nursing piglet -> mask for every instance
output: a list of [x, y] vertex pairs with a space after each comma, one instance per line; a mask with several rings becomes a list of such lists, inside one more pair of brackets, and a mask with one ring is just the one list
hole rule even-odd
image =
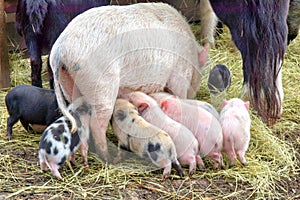
[[123, 94], [122, 97], [128, 99], [131, 103], [137, 107], [140, 114], [145, 120], [163, 130], [169, 134], [173, 141], [176, 147], [177, 157], [179, 161], [182, 165], [189, 165], [189, 174], [192, 175], [196, 168], [196, 162], [200, 166], [204, 165], [201, 158], [198, 154], [198, 142], [192, 133], [186, 127], [179, 123], [173, 120], [166, 115], [164, 113], [160, 108], [156, 101], [152, 98], [144, 93], [140, 92], [134, 92], [127, 94]]
[[[219, 114], [217, 110], [210, 104], [206, 102], [198, 100], [192, 99], [181, 99], [179, 100], [190, 105], [199, 107], [204, 109], [210, 113], [217, 119], [219, 119]], [[176, 98], [176, 96], [169, 93], [163, 92], [158, 92], [160, 93], [155, 93], [155, 96], [162, 98], [173, 97], [171, 98]], [[152, 95], [153, 94], [149, 95], [152, 96]]]
[[[164, 94], [159, 93], [149, 94], [156, 100], [163, 111], [167, 115], [171, 118], [177, 122], [182, 124], [190, 130], [195, 136], [198, 141], [199, 147], [200, 152], [202, 156], [206, 156], [210, 158], [214, 161], [214, 167], [215, 169], [223, 167], [223, 159], [221, 154], [223, 142], [222, 130], [219, 121], [210, 113], [200, 107], [194, 106], [183, 102], [179, 99], [173, 96], [166, 97]], [[201, 167], [204, 168], [204, 165]]]
[[168, 134], [164, 131], [149, 123], [140, 116], [135, 106], [128, 101], [124, 99], [117, 99], [115, 104], [112, 121], [112, 126], [114, 134], [117, 136], [119, 143], [119, 158], [121, 157], [121, 153], [120, 148], [128, 150], [137, 154], [141, 157], [148, 157], [157, 167], [164, 168], [163, 175], [163, 179], [166, 179], [170, 173], [172, 164], [180, 176], [183, 176], [183, 172], [181, 167], [177, 159], [177, 155], [174, 143]]
[[29, 85], [24, 84], [15, 87], [6, 95], [5, 100], [6, 105], [9, 116], [7, 120], [7, 128], [6, 133], [8, 140], [12, 140], [12, 128], [19, 120], [24, 128], [28, 131], [31, 129], [29, 125], [44, 125], [45, 127], [44, 129], [61, 116], [61, 114], [58, 107], [54, 90], [45, 89]]
[[245, 154], [248, 148], [249, 143], [250, 139], [250, 131], [251, 121], [250, 116], [248, 112], [249, 106], [249, 101], [245, 102], [238, 98], [234, 98], [226, 102], [224, 99], [222, 106], [223, 108], [220, 114], [220, 120], [223, 131], [223, 149], [229, 157], [230, 162], [230, 166], [234, 166], [236, 163], [236, 155], [240, 162], [245, 165], [247, 164], [245, 157]]
[[88, 166], [87, 156], [88, 150], [87, 140], [89, 139], [89, 123], [91, 112], [91, 107], [83, 101], [83, 98], [79, 98], [72, 103], [68, 107], [69, 112], [73, 115], [76, 121], [78, 128], [76, 132], [72, 134], [70, 130], [71, 126], [70, 121], [64, 116], [61, 117], [49, 126], [46, 129], [43, 133], [40, 143], [39, 148], [39, 160], [40, 166], [42, 170], [47, 170], [47, 166], [49, 167], [55, 177], [62, 180], [62, 178], [58, 170], [69, 157], [71, 162], [75, 161], [75, 153], [80, 145], [81, 152], [85, 166]]

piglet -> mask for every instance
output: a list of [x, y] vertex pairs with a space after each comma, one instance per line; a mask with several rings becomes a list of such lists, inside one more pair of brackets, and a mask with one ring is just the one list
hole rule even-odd
[[241, 163], [245, 165], [247, 164], [245, 157], [245, 154], [248, 148], [249, 143], [250, 139], [250, 127], [251, 123], [250, 116], [248, 112], [249, 106], [249, 101], [245, 102], [238, 98], [234, 98], [226, 102], [224, 99], [222, 106], [222, 110], [220, 114], [220, 120], [223, 132], [223, 149], [229, 157], [230, 162], [230, 166], [234, 166], [236, 163], [236, 155]]
[[8, 140], [12, 140], [12, 128], [15, 123], [19, 120], [24, 128], [28, 131], [30, 130], [29, 124], [33, 126], [36, 125], [41, 125], [45, 127], [45, 128], [42, 128], [42, 131], [53, 122], [61, 116], [61, 114], [58, 107], [54, 90], [45, 89], [29, 85], [24, 85], [15, 86], [6, 96], [5, 101], [6, 105], [9, 116], [7, 120], [7, 128], [6, 133]]
[[[194, 106], [184, 102], [172, 95], [167, 97], [163, 94], [159, 93], [153, 93], [155, 94], [150, 94], [158, 103], [164, 113], [177, 122], [182, 124], [188, 128], [195, 136], [198, 141], [199, 147], [200, 152], [202, 156], [206, 156], [210, 158], [214, 161], [214, 169], [218, 168], [223, 167], [223, 159], [221, 154], [223, 142], [222, 130], [219, 122], [213, 115], [202, 108], [197, 106]], [[204, 164], [200, 167], [204, 168]]]
[[80, 147], [83, 160], [85, 166], [88, 166], [87, 156], [88, 150], [87, 140], [89, 139], [89, 123], [91, 112], [91, 107], [83, 101], [83, 98], [76, 99], [72, 104], [71, 103], [68, 107], [69, 112], [73, 115], [76, 121], [78, 128], [76, 132], [72, 134], [70, 130], [71, 126], [70, 121], [64, 116], [61, 117], [54, 122], [49, 126], [45, 130], [42, 135], [39, 147], [39, 160], [40, 166], [42, 170], [47, 170], [47, 166], [49, 167], [55, 177], [62, 180], [62, 178], [58, 170], [63, 164], [69, 158], [72, 163], [75, 159], [75, 154], [76, 150]]
[[119, 143], [118, 142], [119, 150], [119, 158], [120, 160], [121, 153], [120, 148], [128, 150], [137, 154], [141, 157], [148, 157], [157, 167], [164, 168], [163, 175], [163, 180], [167, 178], [170, 173], [172, 164], [180, 176], [183, 176], [183, 172], [181, 167], [177, 159], [177, 155], [174, 143], [168, 134], [164, 131], [149, 123], [140, 116], [135, 106], [128, 101], [123, 99], [117, 99], [115, 104], [112, 121], [112, 126], [114, 134], [117, 136]]
[[[206, 110], [207, 111], [212, 114], [215, 118], [219, 120], [219, 112], [215, 109], [216, 108], [209, 103], [204, 101], [203, 101], [192, 99], [180, 99], [180, 101], [188, 104], [192, 106], [196, 106]], [[176, 96], [166, 92], [160, 92], [155, 94], [157, 97], [159, 94], [160, 99], [170, 97], [175, 98]]]
[[183, 102], [192, 106], [200, 107], [201, 108], [212, 114], [218, 121], [219, 119], [219, 113], [214, 106], [207, 102], [198, 100], [190, 99], [179, 99]]
[[160, 108], [156, 101], [152, 98], [144, 93], [140, 92], [133, 92], [128, 94], [123, 94], [122, 97], [129, 100], [131, 103], [137, 107], [140, 114], [145, 120], [163, 130], [169, 134], [173, 141], [176, 147], [177, 157], [179, 161], [182, 165], [189, 165], [189, 174], [192, 175], [196, 168], [196, 164], [202, 167], [203, 163], [201, 158], [198, 154], [198, 142], [192, 133], [184, 126], [168, 117]]

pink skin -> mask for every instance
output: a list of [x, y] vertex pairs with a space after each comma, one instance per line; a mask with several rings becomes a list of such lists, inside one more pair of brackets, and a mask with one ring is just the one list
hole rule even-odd
[[180, 176], [184, 175], [180, 165], [177, 159], [177, 155], [174, 143], [170, 137], [166, 132], [151, 124], [144, 119], [140, 116], [136, 107], [128, 101], [123, 99], [117, 99], [114, 110], [112, 121], [112, 128], [115, 135], [117, 136], [119, 144], [118, 143], [119, 149], [118, 156], [116, 160], [118, 163], [125, 153], [125, 151], [120, 151], [120, 147], [124, 146], [128, 147], [130, 151], [137, 154], [141, 157], [144, 157], [145, 153], [148, 154], [147, 146], [151, 143], [155, 144], [159, 144], [161, 148], [156, 152], [157, 157], [152, 161], [155, 165], [161, 168], [164, 168], [163, 177], [163, 181], [167, 178], [171, 171], [172, 164], [173, 162], [174, 167]]
[[196, 163], [201, 167], [203, 163], [200, 156], [198, 154], [198, 142], [193, 135], [187, 128], [180, 124], [176, 122], [164, 114], [162, 110], [159, 107], [156, 101], [149, 96], [141, 92], [131, 92], [133, 93], [121, 95], [122, 97], [128, 100], [137, 107], [141, 115], [145, 120], [161, 129], [165, 131], [169, 134], [173, 141], [175, 145], [178, 158], [179, 162], [184, 165], [189, 165], [189, 174], [192, 175], [196, 168]]
[[222, 144], [223, 140], [222, 131], [220, 124], [216, 118], [213, 115], [202, 108], [197, 106], [191, 105], [182, 101], [174, 96], [170, 96], [166, 97], [166, 95], [160, 93], [156, 93], [150, 95], [156, 100], [162, 109], [165, 113], [167, 115], [174, 120], [182, 124], [188, 128], [195, 136], [198, 141], [199, 145], [200, 153], [204, 156], [211, 158], [214, 162], [214, 167], [215, 169], [223, 167], [223, 161], [221, 152], [222, 150]]
[[[46, 171], [49, 168], [54, 176], [59, 179], [63, 179], [62, 178], [59, 171], [58, 172], [59, 166], [60, 165], [58, 165], [54, 162], [50, 162], [52, 161], [48, 162], [46, 159], [42, 159], [41, 161], [40, 159], [40, 164], [41, 170]], [[47, 167], [48, 165], [48, 168]]]
[[[80, 146], [80, 151], [82, 156], [83, 164], [86, 166], [84, 167], [89, 167], [87, 156], [88, 152], [88, 146], [86, 141], [82, 141], [81, 139], [82, 144]], [[74, 163], [75, 161], [75, 153], [72, 153], [70, 157], [70, 162]]]
[[248, 148], [249, 143], [250, 139], [250, 132], [251, 120], [248, 112], [249, 106], [249, 102], [244, 102], [237, 98], [235, 98], [228, 101], [223, 101], [222, 110], [220, 116], [220, 120], [223, 131], [223, 149], [228, 156], [230, 161], [230, 166], [236, 166], [236, 156], [243, 165], [248, 165], [245, 158], [245, 154]]
[[[106, 135], [106, 130], [113, 112], [115, 101], [120, 90], [127, 89], [149, 93], [162, 91], [166, 88], [182, 98], [193, 98], [198, 88], [201, 76], [201, 71], [207, 59], [209, 46], [207, 45], [203, 48], [199, 46], [189, 25], [178, 11], [166, 4], [135, 4], [126, 6], [110, 6], [92, 9], [76, 17], [64, 30], [60, 35], [53, 46], [49, 58], [50, 65], [54, 75], [55, 91], [59, 107], [62, 112], [72, 123], [72, 134], [77, 128], [74, 118], [66, 109], [64, 102], [64, 96], [68, 102], [72, 102], [82, 95], [92, 107], [90, 126], [94, 140], [91, 141], [95, 148], [94, 152], [107, 162], [109, 158]], [[110, 19], [113, 15], [116, 22], [113, 27]], [[119, 47], [122, 42], [127, 44]]]
[[[40, 162], [40, 166], [41, 170], [46, 171], [48, 166], [52, 173], [52, 174], [59, 179], [63, 179], [62, 178], [58, 170], [60, 167], [61, 166], [57, 165], [55, 161], [49, 161], [48, 163], [46, 159], [42, 159]], [[80, 146], [82, 156], [84, 164], [87, 167], [89, 167], [87, 159], [87, 154], [88, 150], [86, 146], [82, 144]], [[74, 162], [75, 160], [75, 153], [72, 153], [70, 157], [70, 162]]]
[[[78, 99], [78, 100], [69, 106], [68, 109], [78, 113], [80, 117], [81, 126], [77, 129], [80, 139], [73, 150], [72, 152], [70, 148], [71, 142], [67, 145], [60, 141], [55, 140], [51, 137], [45, 140], [50, 140], [52, 145], [50, 146], [53, 148], [57, 148], [60, 152], [57, 154], [48, 154], [43, 148], [39, 150], [39, 154], [40, 166], [42, 170], [47, 170], [47, 167], [52, 171], [53, 175], [59, 179], [63, 179], [62, 178], [58, 170], [60, 166], [58, 164], [62, 159], [64, 157], [69, 157], [70, 162], [75, 162], [75, 153], [79, 145], [81, 152], [82, 156], [84, 165], [88, 168], [88, 162], [87, 158], [88, 148], [87, 140], [89, 137], [89, 121], [90, 117], [88, 113], [83, 114], [76, 110], [80, 106], [83, 104], [82, 99]], [[64, 131], [62, 134], [63, 138], [68, 136], [68, 141], [71, 141], [71, 135], [70, 131], [66, 122], [62, 123], [58, 123], [54, 122], [52, 126], [52, 130], [55, 129], [59, 129], [56, 127], [63, 125], [64, 127]], [[54, 134], [50, 131], [44, 134]], [[61, 117], [60, 120], [64, 120], [65, 117]], [[45, 142], [44, 140], [41, 142]], [[51, 124], [50, 127], [51, 129]]]
[[62, 179], [62, 178], [58, 170], [59, 168], [59, 166], [57, 164], [50, 162], [49, 165], [54, 176], [58, 178], [58, 179]]
[[[192, 106], [196, 106], [204, 109], [212, 114], [215, 118], [219, 120], [219, 114], [217, 110], [210, 104], [206, 102], [194, 99], [180, 99], [181, 102], [186, 103]], [[176, 96], [168, 93], [166, 92], [160, 92], [158, 93], [150, 94], [150, 96], [155, 96], [161, 100], [165, 98], [176, 98]]]
[[80, 145], [80, 149], [83, 160], [83, 165], [84, 163], [85, 167], [89, 167], [88, 162], [87, 156], [88, 152], [88, 146], [86, 141], [82, 141], [82, 144]]

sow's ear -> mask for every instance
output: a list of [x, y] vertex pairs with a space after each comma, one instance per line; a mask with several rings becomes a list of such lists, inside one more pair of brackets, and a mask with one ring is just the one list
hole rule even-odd
[[205, 45], [201, 51], [201, 52], [198, 53], [198, 61], [200, 69], [203, 67], [204, 67], [205, 64], [208, 58], [209, 45], [208, 43], [206, 44]]
[[249, 110], [249, 105], [250, 105], [249, 101], [245, 102], [244, 104], [247, 110]]

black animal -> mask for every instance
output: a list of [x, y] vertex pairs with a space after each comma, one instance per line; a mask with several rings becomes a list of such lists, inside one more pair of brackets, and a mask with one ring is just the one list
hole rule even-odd
[[208, 87], [210, 91], [211, 94], [216, 94], [225, 90], [230, 86], [231, 82], [231, 77], [229, 69], [224, 65], [219, 64], [215, 66], [210, 72], [208, 80]]
[[[42, 72], [42, 59], [41, 61], [42, 50], [49, 52], [56, 39], [71, 20], [77, 15], [93, 7], [109, 5], [110, 1], [108, 0], [18, 0], [18, 3], [16, 13], [16, 29], [19, 34], [24, 37], [30, 55], [31, 75], [32, 85], [42, 87], [41, 70]], [[48, 70], [50, 85], [53, 89], [53, 76], [48, 60]]]
[[281, 116], [282, 112], [283, 93], [281, 75], [283, 74], [281, 69], [287, 44], [287, 37], [288, 33], [287, 22], [287, 17], [289, 6], [289, 1], [283, 0], [210, 0], [213, 10], [222, 22], [229, 27], [233, 40], [241, 53], [243, 61], [244, 87], [245, 88], [254, 108], [267, 124], [273, 124]]
[[299, 31], [300, 25], [300, 0], [290, 0], [290, 4], [289, 11], [287, 19], [288, 31], [288, 43], [289, 43], [297, 37]]
[[7, 128], [6, 132], [8, 140], [12, 140], [12, 128], [15, 123], [19, 120], [25, 129], [28, 131], [31, 129], [29, 125], [41, 125], [48, 126], [58, 118], [62, 115], [61, 114], [58, 107], [54, 90], [50, 89], [45, 89], [29, 85], [24, 85], [15, 86], [6, 96], [5, 101], [6, 105], [9, 116], [7, 120]]

